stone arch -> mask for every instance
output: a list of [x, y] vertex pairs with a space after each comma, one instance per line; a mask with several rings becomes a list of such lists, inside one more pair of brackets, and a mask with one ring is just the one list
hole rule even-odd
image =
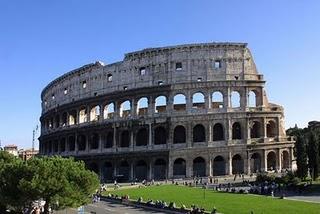
[[231, 107], [234, 108], [239, 108], [241, 105], [241, 97], [239, 92], [237, 91], [232, 91], [231, 96]]
[[277, 126], [275, 122], [276, 121], [271, 120], [269, 122], [268, 120], [267, 127], [267, 137], [271, 137], [272, 139], [272, 137], [276, 137], [277, 133]]
[[250, 161], [250, 168], [252, 173], [255, 173], [260, 171], [261, 169], [261, 156], [260, 154], [256, 152], [257, 153], [253, 153], [251, 156]]
[[158, 96], [155, 100], [155, 113], [159, 113], [166, 112], [167, 100], [165, 96], [161, 95], [162, 96]]
[[218, 155], [220, 156], [216, 156], [213, 161], [212, 167], [212, 169], [213, 167], [212, 172], [214, 176], [218, 176], [225, 175], [226, 173], [226, 165], [225, 160], [222, 156]]
[[135, 178], [138, 180], [142, 180], [147, 179], [148, 173], [148, 168], [147, 164], [144, 160], [140, 160], [136, 162], [135, 167]]
[[282, 152], [282, 169], [290, 169], [290, 161], [289, 152], [285, 150], [285, 151]]
[[86, 149], [86, 136], [82, 134], [80, 134], [77, 138], [77, 142], [79, 152], [80, 151], [85, 151]]
[[252, 126], [250, 130], [250, 137], [253, 138], [260, 138], [261, 136], [261, 123], [257, 121], [253, 121]]
[[137, 115], [141, 116], [143, 115], [147, 115], [148, 113], [148, 98], [144, 97], [143, 97], [139, 99], [137, 103], [137, 107], [136, 112], [137, 110]]
[[202, 124], [198, 124], [194, 126], [193, 129], [193, 142], [204, 142], [206, 141], [206, 137], [205, 128]]
[[244, 161], [240, 155], [238, 154], [237, 154], [232, 157], [232, 174], [240, 174], [244, 173]]
[[105, 104], [104, 111], [104, 119], [109, 119], [113, 118], [115, 110], [115, 106], [114, 103], [110, 103], [106, 105]]
[[68, 119], [69, 125], [73, 125], [77, 124], [77, 112], [74, 110], [73, 110], [69, 112], [69, 118]]
[[224, 129], [222, 124], [220, 123], [216, 123], [213, 127], [213, 141], [220, 141], [224, 140]]
[[177, 111], [185, 111], [186, 109], [186, 96], [183, 94], [177, 94], [174, 96], [173, 105], [173, 109]]
[[75, 145], [76, 141], [75, 143], [75, 137], [73, 136], [69, 136], [68, 139], [68, 147], [69, 151], [75, 151]]
[[129, 147], [130, 143], [130, 132], [127, 130], [125, 130], [121, 132], [120, 147]]
[[235, 122], [234, 124], [233, 122], [232, 129], [232, 139], [236, 140], [241, 139], [242, 139], [242, 135], [241, 126], [239, 122]]
[[154, 179], [157, 180], [162, 180], [166, 178], [167, 170], [167, 165], [165, 160], [160, 158], [158, 159], [154, 162]]
[[65, 138], [61, 138], [59, 144], [60, 142], [60, 152], [65, 152], [66, 146], [66, 139]]
[[111, 162], [105, 162], [103, 166], [103, 174], [104, 182], [108, 182], [113, 181], [113, 178], [114, 168]]
[[276, 165], [277, 161], [276, 159], [277, 157], [275, 152], [274, 151], [270, 151], [267, 155], [267, 170], [269, 171], [276, 170]]
[[97, 105], [93, 107], [92, 107], [90, 111], [90, 119], [91, 123], [93, 121], [98, 121], [100, 116], [100, 107], [101, 106]]
[[186, 177], [186, 161], [182, 158], [178, 158], [174, 161], [173, 168], [173, 176]]
[[68, 120], [68, 116], [66, 112], [65, 111], [62, 115], [62, 125], [63, 127], [67, 126]]
[[180, 125], [179, 125], [175, 127], [174, 130], [174, 137], [173, 142], [174, 144], [181, 143], [185, 143], [186, 141], [186, 130], [184, 126]]
[[130, 177], [130, 166], [128, 162], [124, 160], [125, 161], [121, 161], [119, 165], [117, 177], [121, 178], [124, 181], [128, 181]]
[[104, 148], [111, 148], [113, 147], [114, 135], [113, 131], [109, 131], [106, 136], [106, 140], [104, 146]]
[[197, 176], [202, 177], [206, 176], [206, 163], [205, 159], [201, 157], [198, 157], [193, 160], [193, 176]]
[[256, 91], [252, 90], [248, 93], [248, 107], [257, 107], [257, 95]]
[[89, 170], [95, 172], [98, 176], [100, 174], [99, 171], [99, 165], [97, 163], [93, 162], [89, 164], [88, 163], [88, 168]]
[[205, 97], [203, 93], [201, 92], [196, 92], [198, 93], [194, 93], [192, 97], [192, 104], [193, 106], [191, 107], [198, 109], [204, 109], [205, 107]]
[[82, 108], [79, 112], [79, 122], [80, 124], [83, 123], [87, 122], [87, 109], [86, 108]]
[[220, 109], [224, 107], [224, 102], [223, 95], [220, 91], [216, 91], [212, 93], [212, 101], [211, 108], [216, 109]]
[[97, 149], [99, 148], [99, 143], [100, 139], [98, 138], [100, 138], [99, 134], [95, 133], [94, 132], [91, 136], [90, 143], [90, 150]]
[[167, 136], [166, 130], [163, 126], [159, 126], [154, 129], [154, 143], [155, 145], [166, 144]]
[[58, 128], [60, 125], [60, 115], [57, 114], [55, 117], [55, 121], [54, 119], [55, 123], [54, 128]]
[[127, 101], [123, 101], [120, 105], [119, 114], [120, 117], [125, 118], [131, 116], [131, 102], [129, 100], [125, 100]]
[[148, 145], [148, 141], [149, 135], [147, 128], [140, 128], [137, 133], [136, 138], [136, 146], [146, 146]]

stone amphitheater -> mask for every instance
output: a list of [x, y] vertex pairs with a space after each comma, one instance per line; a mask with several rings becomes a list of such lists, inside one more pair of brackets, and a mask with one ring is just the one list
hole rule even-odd
[[88, 168], [96, 172], [102, 181], [110, 181], [116, 178], [124, 181], [150, 179], [156, 180], [198, 176], [219, 176], [243, 173], [249, 174], [261, 171], [279, 171], [292, 168], [294, 140], [286, 136], [284, 122], [284, 111], [281, 106], [269, 102], [264, 88], [265, 82], [263, 75], [258, 73], [252, 56], [246, 43], [200, 43], [146, 49], [125, 54], [123, 61], [105, 65], [101, 62], [92, 63], [73, 70], [55, 79], [45, 87], [41, 94], [42, 104], [40, 147], [40, 155], [51, 155], [72, 156], [85, 162]]

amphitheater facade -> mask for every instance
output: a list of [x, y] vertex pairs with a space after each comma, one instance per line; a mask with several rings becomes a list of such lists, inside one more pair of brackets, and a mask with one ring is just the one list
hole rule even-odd
[[159, 48], [150, 48], [135, 52], [127, 53], [122, 61], [106, 65], [101, 62], [89, 64], [69, 72], [54, 80], [41, 93], [42, 104], [40, 148], [40, 155], [54, 155], [71, 156], [84, 161], [89, 168], [99, 174], [102, 181], [109, 181], [115, 178], [123, 180], [161, 179], [200, 176], [218, 176], [242, 173], [250, 174], [259, 171], [283, 170], [292, 168], [294, 140], [286, 136], [284, 124], [284, 111], [282, 107], [269, 102], [264, 88], [265, 82], [263, 75], [258, 73], [252, 56], [245, 43], [203, 43], [199, 44], [182, 45]]

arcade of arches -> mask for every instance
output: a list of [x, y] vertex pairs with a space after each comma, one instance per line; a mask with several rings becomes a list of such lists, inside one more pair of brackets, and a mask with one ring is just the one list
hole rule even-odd
[[262, 171], [285, 170], [290, 170], [291, 165], [290, 160], [291, 150], [272, 150], [268, 151], [261, 150], [257, 151], [254, 151], [245, 155], [241, 152], [233, 154], [231, 153], [208, 156], [197, 156], [193, 158], [186, 158], [187, 156], [181, 156], [176, 158], [158, 157], [137, 158], [117, 161], [116, 160], [95, 162], [96, 161], [89, 161], [86, 163], [88, 168], [98, 174], [102, 181], [111, 181], [116, 178], [120, 179], [123, 181], [151, 179], [160, 180], [171, 178], [198, 177], [231, 175], [235, 174], [250, 173], [254, 173]]

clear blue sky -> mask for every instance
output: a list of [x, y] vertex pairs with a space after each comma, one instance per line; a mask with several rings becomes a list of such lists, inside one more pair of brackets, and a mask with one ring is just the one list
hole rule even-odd
[[0, 0], [0, 72], [1, 76], [0, 91], [0, 138], [3, 144], [16, 144], [20, 147], [31, 147], [32, 130], [38, 123], [41, 112], [40, 105], [40, 92], [53, 79], [74, 68], [99, 60], [109, 63], [122, 60], [124, 53], [150, 47], [190, 43], [219, 41], [247, 42], [254, 56], [259, 71], [265, 75], [267, 93], [270, 101], [285, 106], [286, 126], [306, 126], [309, 120], [320, 120], [319, 100], [320, 66], [320, 1], [279, 0], [243, 1], [236, 0], [232, 1], [204, 1], [200, 0], [190, 1], [182, 0], [150, 1], [106, 1], [82, 0], [28, 1]]

